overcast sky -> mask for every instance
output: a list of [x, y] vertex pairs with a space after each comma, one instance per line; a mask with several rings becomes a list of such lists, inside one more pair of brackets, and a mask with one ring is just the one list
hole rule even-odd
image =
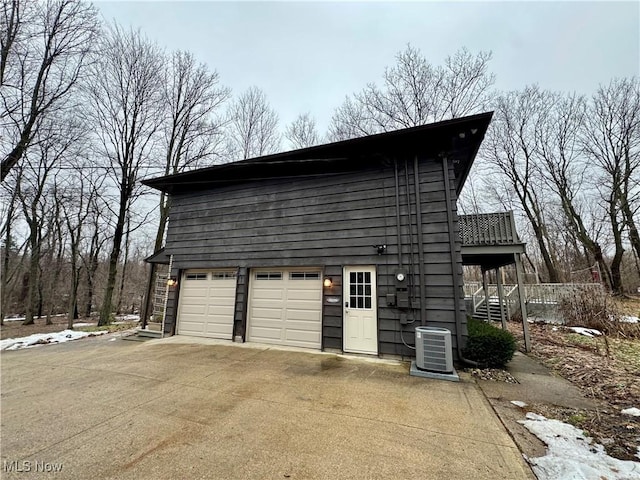
[[191, 51], [197, 59], [219, 73], [222, 82], [237, 94], [254, 84], [263, 89], [278, 114], [282, 127], [307, 110], [317, 119], [320, 133], [324, 133], [334, 110], [347, 95], [359, 90], [368, 82], [379, 82], [385, 67], [394, 64], [394, 55], [409, 43], [419, 48], [433, 64], [441, 64], [445, 57], [463, 46], [473, 51], [492, 50], [491, 67], [496, 76], [496, 87], [505, 90], [518, 89], [535, 82], [544, 88], [589, 94], [612, 77], [640, 75], [640, 2], [417, 2], [395, 3], [367, 2], [346, 3], [334, 2], [235, 2], [97, 1], [97, 5], [106, 19], [137, 28], [168, 50], [181, 49]]

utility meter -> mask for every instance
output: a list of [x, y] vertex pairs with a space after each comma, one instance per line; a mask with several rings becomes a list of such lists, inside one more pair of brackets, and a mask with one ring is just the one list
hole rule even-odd
[[406, 271], [397, 271], [395, 275], [396, 282], [396, 306], [399, 308], [409, 308], [409, 300], [407, 280], [407, 275]]

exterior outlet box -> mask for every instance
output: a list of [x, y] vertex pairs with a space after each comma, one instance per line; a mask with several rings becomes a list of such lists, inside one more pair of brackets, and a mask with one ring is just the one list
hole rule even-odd
[[400, 308], [409, 308], [409, 302], [408, 291], [405, 289], [400, 290], [400, 288], [397, 292], [397, 307]]
[[396, 306], [396, 295], [394, 294], [387, 294], [386, 296], [386, 300], [387, 306]]
[[407, 315], [406, 313], [401, 313], [400, 316], [400, 324], [402, 325], [406, 325], [408, 324], [408, 320]]

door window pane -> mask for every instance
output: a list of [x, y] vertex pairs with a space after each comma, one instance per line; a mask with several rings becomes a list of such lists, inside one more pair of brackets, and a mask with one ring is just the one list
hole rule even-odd
[[371, 309], [373, 304], [372, 295], [373, 290], [372, 285], [372, 277], [371, 272], [350, 272], [349, 278], [350, 282], [349, 289], [350, 299], [349, 306], [350, 308]]

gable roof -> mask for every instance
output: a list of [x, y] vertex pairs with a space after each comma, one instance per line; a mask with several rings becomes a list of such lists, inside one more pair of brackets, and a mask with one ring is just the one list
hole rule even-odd
[[340, 173], [360, 170], [382, 164], [388, 164], [394, 159], [409, 155], [428, 156], [447, 156], [453, 163], [456, 175], [456, 190], [460, 192], [491, 120], [493, 111], [465, 117], [326, 144], [213, 166], [182, 173], [142, 180], [143, 184], [168, 193], [174, 194], [263, 179]]

